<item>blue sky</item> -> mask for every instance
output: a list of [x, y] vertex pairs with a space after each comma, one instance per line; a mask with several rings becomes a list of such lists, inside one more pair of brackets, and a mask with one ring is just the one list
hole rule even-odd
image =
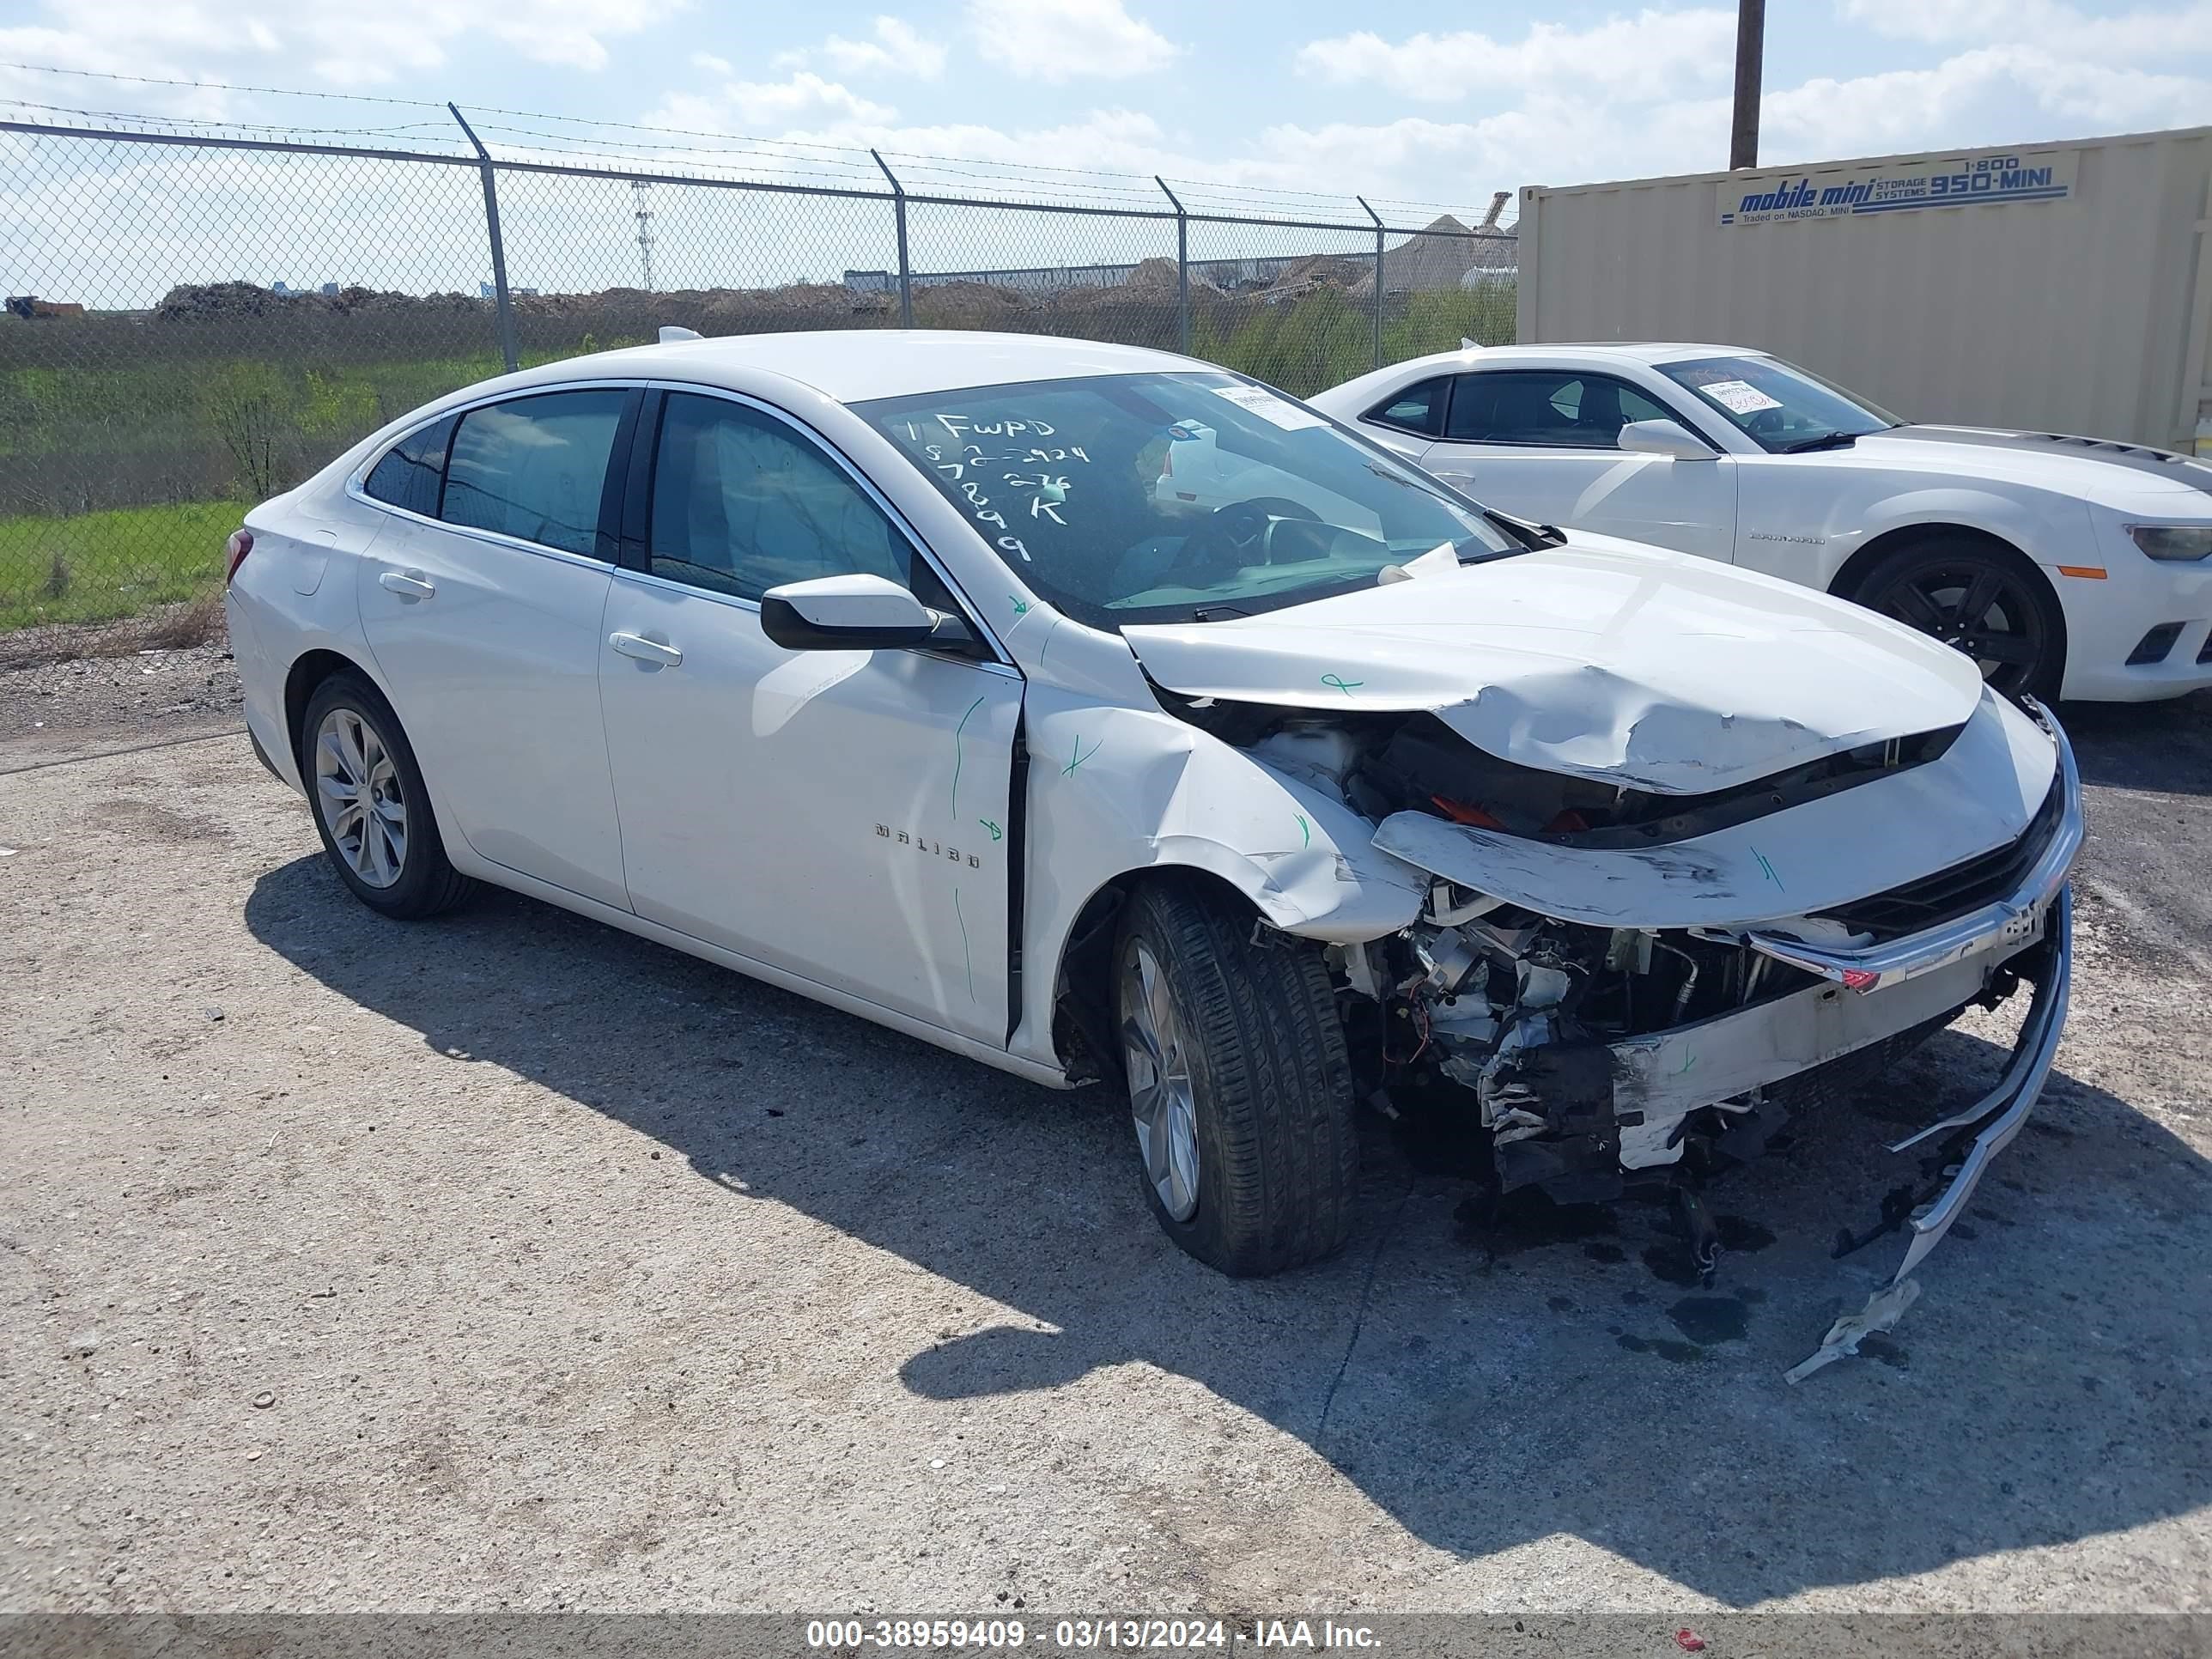
[[[762, 138], [860, 145], [994, 163], [1105, 167], [1233, 184], [1480, 205], [1492, 190], [1724, 166], [1733, 5], [1327, 5], [1303, 0], [905, 0], [775, 5], [689, 0], [0, 0], [0, 59], [111, 73], [442, 100]], [[1770, 9], [1765, 159], [1775, 161], [2066, 137], [2212, 121], [2212, 0], [1778, 0]], [[372, 126], [405, 123], [372, 105], [319, 104], [0, 70], [0, 97], [57, 105]]]

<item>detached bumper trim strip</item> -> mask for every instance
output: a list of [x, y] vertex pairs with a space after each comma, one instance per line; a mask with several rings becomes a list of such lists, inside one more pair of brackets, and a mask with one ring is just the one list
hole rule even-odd
[[[1900, 1283], [1940, 1241], [1964, 1210], [1988, 1165], [2020, 1133], [2046, 1083], [2062, 1035], [2070, 994], [2072, 907], [2070, 889], [2061, 888], [2051, 912], [2051, 966], [2037, 990], [2013, 1058], [1997, 1090], [1978, 1106], [1977, 1111], [1993, 1111], [1966, 1152], [1956, 1174], [1942, 1194], [1909, 1220], [1912, 1238], [1891, 1283]], [[1954, 1118], [1898, 1144], [1897, 1151], [1945, 1127], [1965, 1126]]]

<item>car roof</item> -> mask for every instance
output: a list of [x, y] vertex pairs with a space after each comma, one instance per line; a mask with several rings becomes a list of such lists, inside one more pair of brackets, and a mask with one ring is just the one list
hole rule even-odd
[[1708, 343], [1656, 342], [1614, 342], [1546, 343], [1501, 349], [1525, 350], [1532, 354], [1550, 351], [1605, 353], [1654, 364], [1717, 356], [1767, 356], [1766, 352], [1751, 347]]
[[747, 391], [757, 376], [769, 375], [807, 385], [839, 402], [850, 403], [1006, 383], [1109, 374], [1188, 371], [1213, 367], [1170, 353], [1091, 341], [1040, 336], [943, 330], [866, 329], [803, 331], [684, 340], [611, 351], [544, 366], [540, 376], [560, 379], [667, 377]]
[[1456, 353], [1438, 354], [1436, 362], [1459, 358], [1470, 365], [1519, 360], [1538, 361], [1564, 357], [1585, 359], [1596, 362], [1625, 360], [1654, 365], [1715, 356], [1764, 356], [1769, 355], [1759, 349], [1722, 343], [1671, 342], [1598, 341], [1595, 342], [1553, 342], [1468, 348]]

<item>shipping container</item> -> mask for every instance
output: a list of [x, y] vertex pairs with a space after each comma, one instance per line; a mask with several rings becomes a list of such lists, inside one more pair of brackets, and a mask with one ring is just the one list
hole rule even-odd
[[1524, 343], [1626, 339], [1715, 342], [1765, 349], [1857, 391], [1908, 420], [2035, 429], [2212, 452], [2212, 127], [1971, 151], [1932, 153], [1569, 187], [1523, 189], [1519, 232], [1518, 338]]

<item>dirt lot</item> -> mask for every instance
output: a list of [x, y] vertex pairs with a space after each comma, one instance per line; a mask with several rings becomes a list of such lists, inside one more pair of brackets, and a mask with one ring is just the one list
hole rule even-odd
[[[1175, 1253], [1144, 1212], [1115, 1102], [1036, 1089], [775, 991], [511, 896], [416, 929], [376, 920], [325, 873], [307, 816], [234, 736], [82, 760], [88, 720], [0, 738], [0, 1608], [1413, 1608], [2204, 1609], [2212, 1601], [2212, 1391], [2206, 1378], [2212, 1147], [2212, 698], [2157, 708], [2069, 711], [2094, 787], [2075, 1017], [2045, 1104], [1923, 1275], [1928, 1292], [1893, 1338], [1791, 1389], [1779, 1379], [1876, 1272], [1826, 1249], [1886, 1185], [1877, 1137], [1957, 1098], [1991, 1070], [2002, 1021], [1945, 1035], [1910, 1068], [1715, 1192], [1736, 1243], [1711, 1292], [1686, 1286], [1662, 1212], [1482, 1237], [1459, 1218], [1470, 1189], [1446, 1152], [1370, 1137], [1364, 1230], [1339, 1261], [1267, 1284], [1224, 1281]], [[111, 745], [232, 719], [218, 707], [105, 727]]]

